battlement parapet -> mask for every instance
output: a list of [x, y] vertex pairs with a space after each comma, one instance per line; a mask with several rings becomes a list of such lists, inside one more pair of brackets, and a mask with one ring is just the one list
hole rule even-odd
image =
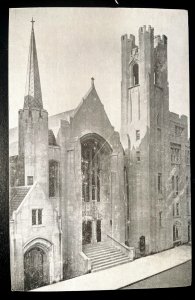
[[185, 125], [187, 125], [188, 119], [186, 115], [181, 115], [180, 117], [180, 115], [173, 112], [169, 112], [169, 117], [171, 122], [172, 121]]
[[143, 25], [143, 26], [139, 28], [139, 34], [143, 34], [146, 33], [152, 35], [153, 35], [154, 31], [154, 28], [150, 25], [149, 24], [147, 29], [146, 25]]
[[127, 34], [125, 34], [121, 36], [121, 41], [124, 42], [124, 41], [131, 44], [133, 48], [135, 46], [136, 48], [135, 41], [135, 36], [132, 34], [129, 35], [129, 38]]
[[154, 37], [154, 45], [155, 49], [158, 45], [161, 45], [166, 46], [167, 44], [167, 37], [165, 35], [159, 36], [161, 35], [158, 35]]

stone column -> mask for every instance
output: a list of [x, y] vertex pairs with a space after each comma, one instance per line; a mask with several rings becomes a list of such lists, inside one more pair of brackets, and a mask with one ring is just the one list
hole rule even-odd
[[14, 247], [15, 251], [14, 256], [14, 260], [15, 284], [15, 288], [17, 291], [24, 290], [24, 259], [23, 261], [24, 256], [23, 251], [22, 238], [20, 234], [15, 234], [14, 239]]
[[14, 229], [15, 223], [14, 225], [14, 220], [11, 220], [10, 223], [10, 263], [11, 273], [10, 271], [11, 275], [11, 287], [12, 291], [16, 290], [16, 278], [15, 269], [14, 262], [15, 264], [14, 258], [15, 260], [14, 255], [15, 250], [14, 248], [15, 244], [14, 246]]

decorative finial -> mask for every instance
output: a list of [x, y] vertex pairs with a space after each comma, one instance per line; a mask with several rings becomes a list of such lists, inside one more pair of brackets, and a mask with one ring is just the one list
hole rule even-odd
[[36, 21], [33, 20], [33, 16], [31, 21], [32, 25], [32, 30], [34, 27], [34, 22]]
[[91, 80], [91, 84], [93, 88], [94, 86], [94, 80], [95, 80], [92, 76]]

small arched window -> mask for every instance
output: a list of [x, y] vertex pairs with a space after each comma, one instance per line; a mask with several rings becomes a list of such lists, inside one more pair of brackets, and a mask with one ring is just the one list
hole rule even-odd
[[176, 176], [176, 193], [178, 196], [179, 188], [179, 176]]
[[154, 72], [154, 84], [156, 84], [156, 72]]
[[157, 115], [157, 127], [161, 127], [161, 117], [159, 112]]
[[133, 67], [133, 80], [134, 86], [139, 84], [139, 68], [138, 64], [134, 64]]
[[175, 189], [175, 179], [173, 175], [172, 177], [172, 191], [176, 190]]
[[176, 215], [179, 216], [180, 214], [180, 205], [178, 201], [176, 204]]

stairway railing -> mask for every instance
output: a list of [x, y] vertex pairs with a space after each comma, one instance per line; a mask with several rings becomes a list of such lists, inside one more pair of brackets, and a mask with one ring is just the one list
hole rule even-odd
[[111, 238], [112, 244], [112, 245], [116, 247], [122, 251], [122, 252], [128, 256], [130, 260], [133, 260], [135, 256], [135, 248], [133, 247], [129, 247], [125, 245], [125, 244], [118, 241], [114, 238], [108, 234], [107, 235], [107, 236], [110, 240]]

